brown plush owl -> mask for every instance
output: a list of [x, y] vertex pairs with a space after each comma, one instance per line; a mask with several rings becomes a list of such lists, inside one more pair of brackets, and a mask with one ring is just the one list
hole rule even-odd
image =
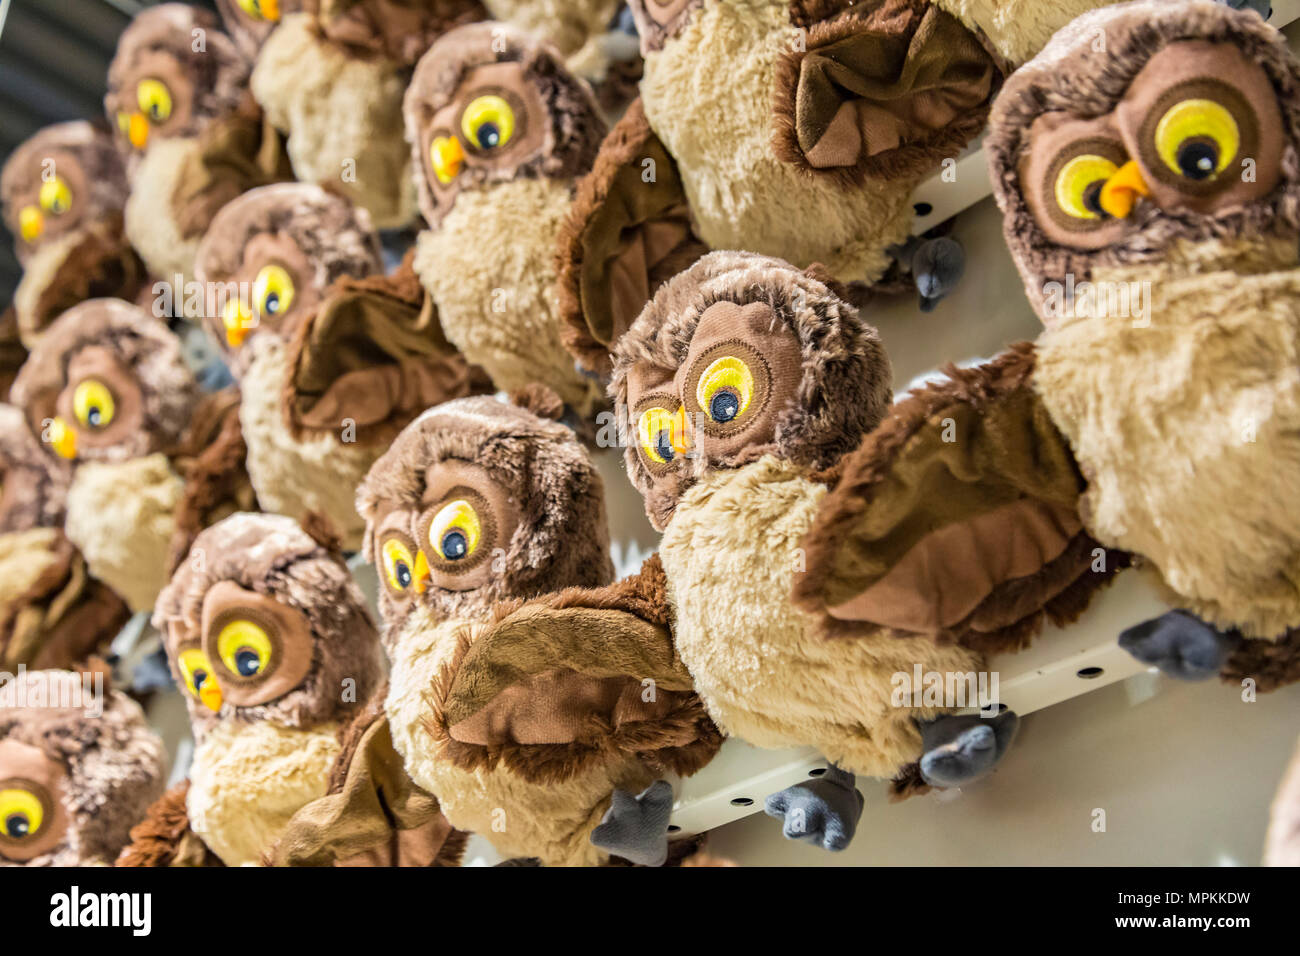
[[6, 226], [16, 238], [16, 253], [25, 270], [14, 295], [18, 332], [27, 348], [34, 346], [46, 326], [63, 311], [85, 299], [106, 296], [132, 299], [145, 281], [144, 268], [123, 232], [123, 208], [127, 198], [126, 169], [110, 135], [85, 122], [76, 121], [47, 126], [19, 146], [5, 163], [0, 174], [0, 199]]
[[[321, 543], [285, 516], [234, 514], [200, 533], [159, 598], [153, 623], [163, 634], [173, 674], [185, 693], [197, 747], [186, 786], [168, 795], [133, 834], [134, 844], [123, 853], [119, 865], [182, 865], [200, 860], [210, 850], [226, 865], [257, 864], [299, 807], [327, 793], [330, 768], [339, 752], [338, 732], [377, 689], [382, 671], [380, 644], [363, 597], [332, 542]], [[189, 835], [165, 840], [161, 824], [178, 811], [182, 793]]]
[[84, 555], [92, 574], [122, 596], [134, 611], [148, 609], [170, 573], [169, 554], [190, 465], [200, 460], [220, 427], [221, 395], [201, 400], [195, 380], [182, 357], [179, 339], [147, 311], [117, 299], [94, 299], [72, 308], [51, 325], [14, 382], [13, 398], [25, 413], [30, 429], [59, 456], [75, 463], [67, 500], [66, 534]]
[[30, 668], [69, 668], [86, 660], [90, 654], [103, 651], [130, 615], [124, 603], [105, 586], [89, 576], [84, 559], [62, 531], [71, 472], [67, 463], [44, 450], [31, 432], [20, 409], [0, 403], [0, 670], [12, 672], [21, 664]]
[[249, 67], [212, 13], [186, 4], [165, 3], [142, 10], [122, 34], [109, 71], [105, 110], [117, 129], [119, 146], [127, 157], [130, 191], [125, 210], [126, 233], [153, 275], [169, 282], [189, 280], [198, 243], [220, 206], [254, 186], [290, 177], [280, 141], [266, 128], [248, 93]]
[[205, 321], [242, 386], [239, 413], [249, 475], [262, 509], [285, 514], [323, 513], [340, 531], [349, 550], [359, 548], [364, 524], [355, 511], [355, 489], [392, 437], [421, 410], [448, 398], [487, 390], [488, 382], [446, 340], [409, 263], [385, 277], [378, 242], [364, 211], [312, 184], [279, 184], [250, 191], [221, 210], [199, 250], [195, 271], [207, 287], [225, 290], [224, 305], [213, 304]]
[[129, 829], [163, 789], [165, 768], [163, 743], [147, 724], [139, 706], [119, 691], [109, 690], [82, 674], [55, 670], [28, 671], [0, 686], [0, 866], [75, 866], [110, 865], [127, 842]]
[[369, 213], [377, 229], [407, 226], [417, 213], [408, 152], [402, 136], [402, 97], [415, 63], [439, 35], [457, 25], [484, 17], [480, 0], [295, 0], [288, 2], [237, 0], [220, 4], [225, 21], [246, 51], [256, 47], [256, 58], [250, 82], [253, 95], [275, 127], [285, 134], [295, 178], [340, 190]]
[[1008, 242], [1032, 306], [1047, 328], [1034, 344], [1016, 347], [1024, 377], [1025, 413], [1052, 429], [1082, 475], [1074, 518], [1102, 543], [1132, 553], [1160, 579], [1175, 611], [1126, 631], [1120, 644], [1177, 677], [1252, 677], [1264, 689], [1300, 677], [1300, 519], [1290, 477], [1300, 465], [1300, 252], [1300, 101], [1296, 93], [1300, 70], [1284, 39], [1252, 11], [1196, 0], [1179, 4], [1142, 2], [1109, 7], [1078, 18], [1011, 79], [995, 106], [986, 148]]
[[[1019, 576], [1033, 575], [1034, 538], [1010, 557], [963, 554], [960, 541], [941, 543], [894, 579], [842, 581], [832, 628], [794, 603], [800, 580], [828, 573], [818, 548], [830, 514], [852, 480], [845, 464], [889, 411], [891, 372], [876, 332], [823, 280], [781, 261], [748, 253], [716, 252], [665, 284], [616, 346], [611, 392], [628, 419], [626, 464], [654, 526], [664, 531], [659, 553], [664, 583], [653, 597], [710, 716], [723, 731], [760, 747], [815, 746], [834, 766], [825, 776], [769, 797], [768, 812], [785, 818], [786, 833], [835, 850], [847, 845], [863, 807], [853, 774], [894, 777], [898, 789], [960, 784], [987, 772], [1007, 748], [1017, 726], [1014, 713], [994, 718], [942, 716], [953, 707], [895, 697], [896, 676], [913, 672], [975, 675], [984, 669], [984, 650], [1019, 642], [1023, 633], [1007, 631], [1015, 604], [970, 565], [995, 573], [1012, 563]], [[892, 600], [906, 577], [955, 569], [952, 595], [940, 621], [911, 618]], [[566, 625], [557, 611], [532, 601], [495, 623], [483, 640], [556, 640]], [[1069, 531], [1046, 516], [1032, 527], [1045, 549]], [[456, 700], [459, 722], [482, 721], [490, 712], [479, 701]], [[613, 633], [636, 622], [610, 615], [605, 626]]]
[[597, 385], [577, 371], [562, 342], [553, 291], [555, 243], [572, 201], [574, 180], [588, 169], [605, 128], [589, 86], [569, 72], [556, 52], [507, 24], [483, 23], [460, 27], [440, 39], [419, 62], [404, 101], [406, 133], [412, 148], [422, 211], [430, 227], [419, 235], [415, 266], [437, 309], [447, 336], [469, 360], [483, 367], [500, 389], [515, 389], [537, 381], [547, 385], [581, 416], [590, 414], [600, 398]]
[[[648, 620], [626, 633], [602, 633], [602, 618], [644, 604], [634, 591], [599, 587], [611, 578], [602, 481], [570, 429], [546, 417], [486, 397], [457, 400], [429, 410], [406, 429], [373, 468], [358, 493], [358, 508], [367, 519], [366, 552], [380, 570], [384, 644], [392, 666], [385, 710], [393, 744], [414, 781], [432, 793], [453, 825], [480, 833], [506, 855], [536, 857], [549, 864], [592, 864], [606, 861], [611, 853], [634, 855], [639, 844], [627, 834], [652, 817], [650, 844], [664, 844], [672, 795], [666, 781], [633, 798], [669, 769], [685, 773], [705, 763], [720, 743], [663, 631]], [[569, 587], [600, 598], [565, 606], [569, 630], [534, 642], [509, 639], [491, 648], [478, 644], [478, 633], [502, 602], [548, 594], [563, 602]], [[461, 694], [479, 699], [485, 710], [469, 721], [457, 721], [447, 707]], [[607, 810], [618, 818], [600, 846], [591, 840]]]

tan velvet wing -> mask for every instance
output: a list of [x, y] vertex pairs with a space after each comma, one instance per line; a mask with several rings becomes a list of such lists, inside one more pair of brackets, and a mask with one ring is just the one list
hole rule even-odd
[[533, 782], [560, 781], [601, 760], [634, 756], [655, 773], [689, 774], [709, 762], [722, 740], [694, 690], [691, 677], [675, 651], [669, 626], [662, 566], [655, 555], [637, 575], [601, 589], [572, 589], [502, 609], [494, 621], [468, 633], [432, 695], [433, 715], [426, 728], [442, 745], [442, 754], [466, 769], [501, 764]]
[[294, 435], [325, 433], [336, 435], [345, 418], [355, 423], [357, 441], [381, 443], [389, 441], [422, 410], [452, 399], [492, 391], [490, 380], [481, 369], [470, 364], [445, 338], [432, 299], [426, 294], [414, 272], [411, 252], [394, 274], [361, 279], [345, 278], [335, 283], [318, 309], [296, 329], [288, 349], [291, 373], [284, 386], [283, 407], [286, 424]]
[[774, 100], [776, 127], [774, 146], [779, 158], [816, 174], [835, 176], [848, 186], [868, 178], [917, 177], [958, 152], [980, 132], [1003, 73], [977, 37], [958, 20], [925, 0], [890, 0], [852, 5], [846, 0], [819, 0], [803, 4], [798, 24], [807, 30], [804, 44], [792, 45], [778, 64]]
[[830, 635], [852, 635], [865, 624], [952, 639], [984, 652], [1018, 649], [1038, 631], [1045, 616], [1060, 624], [1074, 618], [1126, 560], [1126, 555], [1105, 553], [1084, 531], [1077, 506], [1085, 484], [1069, 447], [1032, 388], [1033, 346], [1023, 342], [986, 364], [970, 369], [947, 368], [948, 380], [931, 385], [896, 404], [884, 422], [839, 467], [838, 478], [806, 539], [807, 571], [796, 580], [793, 597], [798, 605], [820, 616]]
[[557, 295], [565, 345], [582, 367], [606, 379], [611, 372], [610, 348], [637, 316], [659, 285], [689, 266], [708, 250], [692, 233], [688, 202], [675, 162], [648, 124], [639, 98], [605, 137], [590, 173], [581, 179], [557, 249]]

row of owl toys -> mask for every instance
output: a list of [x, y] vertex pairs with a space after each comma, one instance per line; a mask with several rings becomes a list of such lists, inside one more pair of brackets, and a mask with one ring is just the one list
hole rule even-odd
[[[566, 325], [563, 339], [580, 357], [604, 354], [614, 400], [634, 421], [626, 465], [664, 542], [640, 574], [621, 583], [539, 576], [516, 592], [479, 549], [496, 539], [533, 561], [546, 550], [528, 494], [500, 486], [522, 470], [503, 459], [491, 473], [438, 475], [443, 458], [476, 461], [475, 436], [449, 454], [455, 432], [515, 412], [484, 397], [438, 407], [393, 434], [430, 402], [397, 400], [414, 349], [472, 393], [470, 366], [453, 349], [412, 346], [457, 333], [470, 360], [537, 343], [501, 342], [487, 313], [463, 315], [426, 275], [439, 266], [425, 238], [405, 270], [367, 285], [374, 247], [365, 217], [313, 186], [266, 187], [216, 212], [231, 219], [197, 250], [217, 275], [240, 272], [287, 313], [298, 289], [236, 238], [292, 239], [306, 275], [334, 278], [319, 244], [258, 223], [321, 222], [357, 237], [357, 281], [334, 288], [302, 323], [247, 330], [238, 307], [212, 330], [237, 349], [249, 469], [256, 485], [248, 377], [263, 356], [298, 348], [256, 391], [272, 396], [269, 419], [332, 422], [382, 392], [373, 443], [340, 481], [360, 488], [357, 535], [384, 580], [384, 631], [394, 670], [391, 690], [334, 754], [325, 742], [344, 715], [295, 709], [289, 732], [215, 734], [186, 797], [204, 851], [144, 853], [150, 859], [354, 858], [389, 838], [366, 814], [398, 755], [425, 827], [432, 793], [451, 824], [484, 833], [486, 801], [517, 800], [519, 827], [499, 839], [503, 851], [558, 862], [663, 861], [672, 790], [654, 777], [699, 768], [725, 732], [763, 746], [814, 745], [837, 766], [823, 778], [773, 795], [768, 806], [793, 835], [833, 848], [847, 844], [862, 808], [851, 774], [891, 776], [902, 793], [962, 782], [987, 771], [1011, 741], [1015, 715], [985, 719], [889, 707], [892, 673], [980, 670], [988, 653], [1023, 646], [1045, 618], [1069, 621], [1106, 580], [1089, 569], [1096, 546], [1123, 549], [1161, 577], [1177, 610], [1123, 637], [1135, 654], [1181, 676], [1248, 675], [1267, 690], [1297, 673], [1293, 522], [1274, 518], [1292, 459], [1294, 321], [1268, 308], [1214, 303], [1249, 286], [1260, 303], [1289, 293], [1295, 243], [1293, 57], [1260, 18], [1203, 2], [1115, 6], [1080, 19], [1006, 83], [994, 109], [988, 147], [1011, 249], [1047, 331], [1039, 340], [890, 405], [890, 368], [874, 331], [829, 273], [750, 253], [714, 252], [666, 279], [632, 321], [607, 324], [602, 354]], [[135, 415], [171, 429], [188, 394], [170, 343], [130, 304], [95, 299], [65, 313], [47, 330], [14, 386], [30, 422], [58, 423], [51, 442], [86, 459], [71, 475], [88, 489], [71, 529], [95, 570], [168, 629], [173, 670], [199, 706], [268, 708], [313, 673], [267, 697], [253, 684], [295, 626], [302, 665], [303, 626], [262, 608], [214, 622], [190, 607], [179, 630], [201, 653], [198, 682], [157, 593], [176, 537], [138, 520], [122, 541], [94, 504], [158, 482], [89, 478], [146, 457], [175, 500], [178, 468], [125, 424]], [[432, 233], [495, 177], [491, 161], [475, 170], [442, 113], [451, 109], [468, 141], [488, 124], [507, 148], [521, 113], [477, 89], [476, 70], [558, 76], [563, 64], [523, 35], [472, 24], [453, 37], [470, 79], [414, 69], [406, 110]], [[1139, 330], [1048, 310], [1046, 288], [1072, 275], [1092, 282], [1151, 280], [1160, 316], [1175, 303], [1187, 320]], [[250, 752], [296, 754], [298, 733], [314, 733], [308, 785], [224, 835], [221, 778], [247, 768]], [[1217, 409], [1266, 408], [1247, 443], [1229, 441]], [[593, 116], [581, 83], [553, 81], [563, 116]], [[372, 320], [377, 301], [399, 345], [375, 364]], [[1240, 155], [1255, 159], [1259, 175], [1241, 183], [1223, 173]], [[1206, 520], [1191, 500], [1227, 493], [1221, 520]], [[554, 418], [565, 410], [534, 388], [516, 397]], [[1210, 82], [1194, 65], [1205, 55], [1231, 70]], [[542, 515], [568, 520], [563, 501], [538, 494]], [[334, 329], [362, 356], [336, 364]], [[151, 535], [150, 562], [125, 559], [142, 535]], [[503, 61], [476, 61], [496, 38], [506, 38]], [[1161, 471], [1195, 459], [1194, 482]], [[1121, 357], [1164, 370], [1155, 385]], [[1189, 456], [1188, 441], [1216, 448], [1213, 460]], [[942, 441], [937, 422], [957, 422], [959, 441]], [[633, 692], [649, 676], [659, 693], [648, 701]], [[1109, 82], [1103, 96], [1079, 81], [1086, 74]], [[555, 699], [573, 696], [575, 713], [553, 714]], [[549, 448], [564, 475], [582, 469]], [[167, 366], [142, 375], [140, 355]], [[282, 486], [310, 478], [287, 467]], [[449, 824], [431, 826], [453, 850]], [[1140, 474], [1122, 463], [1146, 455]]]

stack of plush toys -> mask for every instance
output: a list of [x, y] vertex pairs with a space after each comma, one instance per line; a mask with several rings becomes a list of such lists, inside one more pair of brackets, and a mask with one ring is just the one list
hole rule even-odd
[[[483, 0], [220, 0], [221, 18], [181, 3], [149, 7], [124, 31], [108, 75], [106, 122], [66, 122], [42, 130], [5, 161], [0, 195], [25, 271], [11, 307], [0, 428], [0, 670], [18, 671], [0, 708], [0, 862], [21, 865], [456, 865], [472, 832], [509, 858], [551, 865], [707, 863], [696, 840], [669, 839], [675, 781], [707, 765], [728, 735], [765, 748], [813, 746], [828, 770], [766, 799], [788, 835], [836, 850], [849, 844], [864, 806], [857, 775], [889, 779], [899, 798], [988, 774], [1012, 744], [1018, 718], [893, 702], [893, 674], [986, 671], [988, 656], [1026, 648], [1046, 622], [1069, 623], [1117, 573], [1150, 575], [1173, 610], [1115, 637], [1136, 657], [1180, 678], [1248, 679], [1265, 691], [1300, 679], [1300, 63], [1258, 12], [1204, 0]], [[963, 251], [947, 235], [911, 235], [913, 189], [982, 136], [1008, 245], [1043, 334], [899, 396], [871, 312], [886, 296], [909, 295], [928, 309], [962, 277]], [[164, 749], [133, 698], [147, 698], [119, 652], [122, 632], [149, 622], [187, 703], [195, 747], [185, 782], [164, 792]], [[604, 490], [588, 448], [618, 444], [661, 545], [636, 574], [614, 580]], [[1151, 291], [1149, 323], [1113, 318], [1059, 289], [1140, 284]], [[100, 714], [30, 702], [113, 669]], [[351, 574], [354, 552], [378, 572], [377, 618]]]

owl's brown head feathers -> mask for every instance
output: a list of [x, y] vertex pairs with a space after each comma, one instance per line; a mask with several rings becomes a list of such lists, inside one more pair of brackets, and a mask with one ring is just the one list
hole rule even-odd
[[169, 661], [178, 684], [183, 687], [195, 731], [201, 733], [220, 720], [271, 721], [286, 727], [304, 730], [341, 717], [354, 705], [365, 704], [381, 680], [378, 637], [362, 595], [338, 552], [328, 549], [284, 516], [238, 513], [202, 531], [156, 601], [153, 621], [164, 634]]
[[583, 448], [569, 427], [488, 397], [472, 397], [437, 405], [410, 424], [373, 467], [357, 492], [358, 511], [366, 520], [365, 552], [379, 572], [385, 635], [391, 636], [417, 604], [429, 608], [437, 619], [486, 615], [493, 604], [504, 599], [534, 596], [570, 586], [597, 586], [611, 578], [603, 483]]
[[15, 238], [17, 256], [22, 262], [43, 243], [71, 234], [84, 226], [121, 214], [127, 194], [125, 167], [110, 135], [83, 120], [56, 124], [42, 129], [16, 148], [0, 171], [0, 196], [5, 224]]
[[768, 453], [813, 468], [825, 468], [856, 447], [864, 434], [882, 419], [891, 400], [892, 371], [876, 330], [821, 280], [779, 259], [741, 252], [713, 252], [662, 286], [615, 347], [611, 394], [628, 421], [626, 459], [629, 476], [645, 497], [650, 521], [662, 531], [683, 492], [708, 470], [737, 468]]
[[590, 169], [606, 128], [593, 94], [586, 82], [570, 73], [556, 50], [503, 23], [483, 22], [461, 26], [443, 35], [418, 62], [403, 103], [407, 141], [411, 142], [422, 213], [434, 225], [450, 210], [459, 191], [522, 178], [572, 179]]
[[70, 472], [68, 465], [47, 452], [32, 433], [21, 410], [13, 405], [0, 404], [0, 533], [24, 531], [39, 527], [58, 527], [63, 523]]
[[[148, 805], [161, 794], [164, 782], [164, 751], [161, 740], [149, 727], [139, 706], [119, 691], [104, 690], [101, 715], [80, 706], [0, 707], [0, 865], [43, 865], [68, 866], [111, 863], [128, 840], [129, 829], [142, 818]], [[29, 671], [8, 685], [6, 693], [16, 695], [22, 682], [27, 701], [40, 689], [48, 702], [90, 703], [80, 696], [86, 686], [79, 675], [64, 671]]]

